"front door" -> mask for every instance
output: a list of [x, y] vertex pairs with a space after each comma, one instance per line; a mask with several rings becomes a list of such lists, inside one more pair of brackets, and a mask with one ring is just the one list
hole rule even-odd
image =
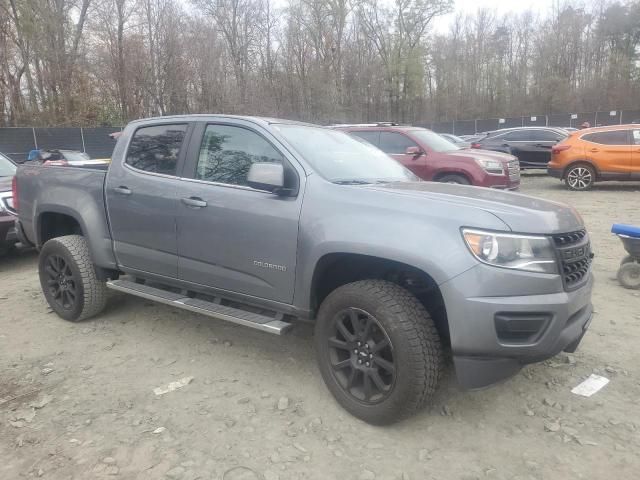
[[189, 124], [164, 124], [138, 128], [133, 134], [129, 144], [124, 163], [114, 163], [109, 170], [105, 187], [105, 195], [114, 251], [118, 264], [124, 268], [175, 278], [177, 274], [177, 242], [175, 220], [179, 167], [184, 154], [183, 146]]
[[285, 303], [293, 302], [299, 219], [302, 202], [301, 188], [295, 196], [284, 197], [251, 188], [247, 184], [247, 174], [252, 162], [285, 163], [285, 181], [299, 185], [301, 177], [277, 146], [277, 141], [264, 132], [242, 122], [227, 121], [220, 123], [201, 124], [194, 133], [189, 151], [185, 177], [180, 183], [178, 195], [177, 229], [178, 247], [178, 275], [181, 280], [213, 288]]
[[412, 147], [416, 147], [420, 148], [417, 143], [407, 136], [399, 132], [381, 131], [379, 141], [379, 148], [410, 170], [419, 177], [426, 180], [430, 180], [432, 178], [426, 170], [426, 163], [424, 160], [426, 153], [419, 155], [412, 154], [408, 155], [406, 153], [407, 148]]

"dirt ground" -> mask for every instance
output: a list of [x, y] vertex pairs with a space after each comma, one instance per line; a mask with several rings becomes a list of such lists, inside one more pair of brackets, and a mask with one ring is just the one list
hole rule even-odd
[[[0, 479], [40, 478], [203, 479], [241, 480], [308, 479], [413, 479], [637, 479], [640, 469], [640, 293], [621, 288], [614, 276], [624, 252], [620, 241], [608, 232], [613, 221], [640, 225], [640, 184], [604, 184], [587, 193], [567, 192], [558, 181], [544, 176], [527, 174], [521, 192], [572, 204], [582, 214], [592, 237], [595, 260], [594, 320], [578, 352], [525, 368], [518, 376], [489, 389], [469, 393], [460, 389], [450, 368], [430, 408], [402, 423], [382, 428], [369, 426], [349, 416], [337, 405], [320, 379], [312, 350], [311, 327], [297, 327], [292, 335], [276, 337], [121, 294], [112, 294], [107, 310], [97, 318], [77, 324], [66, 322], [49, 312], [39, 288], [36, 253], [28, 251], [0, 261]], [[609, 377], [610, 383], [590, 398], [576, 396], [569, 391], [593, 372]], [[193, 377], [192, 383], [159, 397], [152, 390], [185, 377]]]

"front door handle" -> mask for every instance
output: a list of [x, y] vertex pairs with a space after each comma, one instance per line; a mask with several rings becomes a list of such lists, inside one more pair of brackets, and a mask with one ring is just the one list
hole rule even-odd
[[114, 192], [115, 192], [121, 195], [127, 195], [127, 196], [132, 194], [132, 192], [128, 187], [124, 186], [121, 186], [113, 188]]
[[591, 147], [590, 152], [597, 152], [600, 150], [597, 148], [592, 148]]
[[202, 208], [207, 206], [207, 202], [202, 199], [198, 197], [189, 197], [187, 198], [183, 198], [181, 199], [182, 203], [189, 207], [196, 208]]

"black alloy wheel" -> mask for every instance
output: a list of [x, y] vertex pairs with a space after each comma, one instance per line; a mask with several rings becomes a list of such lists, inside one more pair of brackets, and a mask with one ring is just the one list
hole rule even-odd
[[44, 270], [47, 278], [47, 287], [49, 291], [50, 298], [62, 309], [71, 311], [75, 308], [78, 294], [77, 289], [77, 283], [69, 265], [63, 257], [55, 254], [51, 254], [46, 258]]
[[333, 374], [342, 389], [357, 400], [369, 404], [379, 403], [388, 397], [392, 391], [395, 383], [396, 370], [392, 343], [381, 324], [369, 312], [356, 308], [349, 308], [336, 313], [330, 328], [328, 341], [330, 362]]

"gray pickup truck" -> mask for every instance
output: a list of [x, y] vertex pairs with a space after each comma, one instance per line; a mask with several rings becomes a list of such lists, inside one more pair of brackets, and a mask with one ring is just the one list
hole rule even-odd
[[130, 122], [118, 140], [108, 171], [52, 166], [20, 166], [17, 175], [18, 236], [40, 249], [39, 272], [44, 295], [53, 310], [62, 318], [76, 322], [98, 314], [105, 306], [108, 288], [279, 335], [298, 321], [315, 322], [314, 340], [320, 373], [332, 394], [346, 410], [369, 423], [386, 424], [406, 416], [424, 404], [436, 388], [443, 366], [444, 350], [450, 348], [459, 382], [466, 388], [481, 388], [510, 376], [526, 364], [576, 349], [591, 320], [592, 260], [588, 234], [579, 215], [572, 208], [546, 200], [481, 188], [423, 182], [377, 149], [342, 132], [307, 124], [273, 119], [209, 115], [187, 115]]

